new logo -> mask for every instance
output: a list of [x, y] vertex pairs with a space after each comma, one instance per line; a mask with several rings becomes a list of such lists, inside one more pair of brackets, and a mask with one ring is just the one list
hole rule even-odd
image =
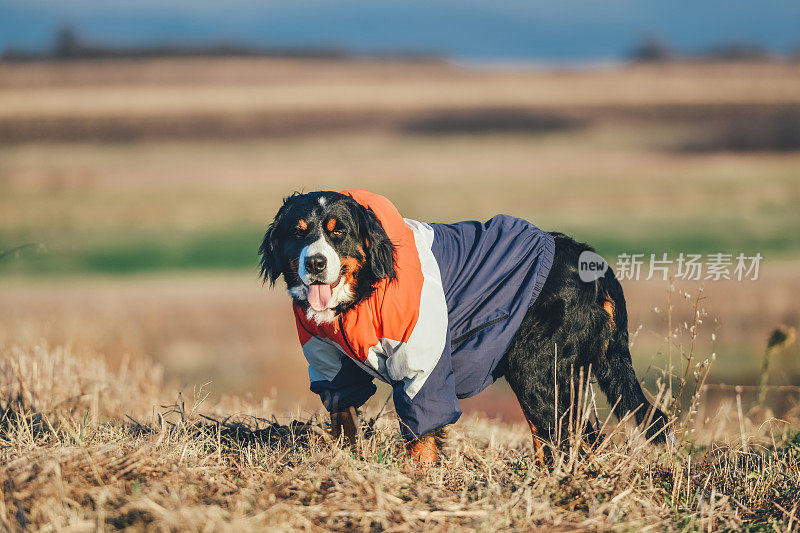
[[578, 267], [580, 279], [585, 282], [592, 282], [602, 277], [609, 268], [608, 264], [601, 256], [594, 252], [586, 250], [580, 254], [578, 262]]

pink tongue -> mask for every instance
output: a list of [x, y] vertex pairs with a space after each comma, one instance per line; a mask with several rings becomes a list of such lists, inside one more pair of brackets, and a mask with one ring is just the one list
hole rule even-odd
[[316, 311], [321, 311], [326, 310], [332, 295], [332, 289], [330, 284], [312, 284], [309, 288], [308, 301], [311, 307]]

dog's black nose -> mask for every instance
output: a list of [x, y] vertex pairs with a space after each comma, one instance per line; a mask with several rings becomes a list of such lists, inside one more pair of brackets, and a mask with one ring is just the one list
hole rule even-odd
[[305, 266], [307, 273], [312, 274], [320, 274], [325, 270], [327, 262], [326, 257], [320, 254], [308, 256], [305, 261]]

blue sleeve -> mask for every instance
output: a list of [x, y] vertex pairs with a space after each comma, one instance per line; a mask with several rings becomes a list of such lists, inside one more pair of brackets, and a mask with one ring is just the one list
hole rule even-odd
[[411, 440], [428, 432], [456, 422], [462, 413], [455, 391], [455, 382], [450, 351], [450, 339], [448, 334], [445, 345], [444, 351], [432, 371], [428, 374], [424, 382], [411, 397], [407, 392], [415, 389], [408, 386], [415, 380], [404, 379], [393, 384], [393, 398], [396, 412], [399, 418], [402, 435], [407, 440]]
[[328, 411], [338, 411], [350, 407], [360, 408], [378, 389], [373, 382], [373, 376], [362, 369], [348, 357], [341, 355], [341, 367], [332, 379], [312, 379], [310, 386], [311, 391], [319, 395], [322, 402]]

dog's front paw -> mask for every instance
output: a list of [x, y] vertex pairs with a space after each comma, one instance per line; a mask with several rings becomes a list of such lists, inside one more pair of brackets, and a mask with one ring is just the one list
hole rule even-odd
[[439, 461], [440, 453], [443, 437], [443, 427], [423, 435], [406, 443], [406, 448], [407, 452], [417, 466], [426, 467], [434, 465]]
[[344, 410], [331, 412], [331, 437], [336, 440], [343, 436], [345, 445], [354, 445], [357, 440], [359, 421], [358, 413], [354, 407], [349, 407]]
[[417, 466], [430, 466], [436, 463], [439, 457], [438, 448], [434, 438], [430, 436], [424, 436], [407, 443], [406, 448], [407, 452]]

